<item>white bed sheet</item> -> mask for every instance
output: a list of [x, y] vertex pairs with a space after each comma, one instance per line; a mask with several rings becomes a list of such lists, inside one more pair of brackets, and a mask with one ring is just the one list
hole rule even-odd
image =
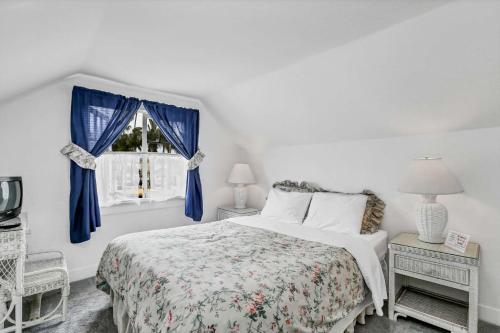
[[286, 223], [276, 218], [265, 217], [258, 215], [254, 215], [227, 219], [230, 221], [243, 225], [260, 228], [302, 239], [313, 241], [344, 248], [355, 258], [366, 283], [371, 292], [377, 315], [382, 316], [383, 314], [382, 308], [384, 299], [387, 299], [386, 285], [382, 267], [373, 247], [369, 242], [360, 237], [323, 230], [307, 227], [302, 225]]
[[388, 235], [387, 231], [383, 230], [379, 230], [375, 233], [371, 234], [360, 234], [359, 237], [367, 241], [372, 246], [376, 253], [380, 261], [381, 260], [385, 259], [385, 258], [388, 248]]

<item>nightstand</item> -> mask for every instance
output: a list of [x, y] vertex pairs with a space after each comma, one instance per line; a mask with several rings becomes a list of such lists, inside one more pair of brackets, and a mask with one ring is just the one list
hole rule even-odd
[[242, 208], [244, 209], [235, 208], [231, 206], [222, 206], [218, 208], [217, 213], [217, 220], [223, 220], [229, 218], [243, 216], [248, 216], [260, 214], [261, 210], [256, 208]]
[[[480, 262], [479, 245], [470, 241], [465, 253], [457, 252], [441, 244], [432, 244], [419, 241], [417, 234], [407, 233], [401, 233], [389, 242], [389, 318], [396, 321], [398, 316], [409, 316], [453, 332], [467, 332], [476, 333], [478, 324], [478, 271]], [[409, 285], [410, 278], [425, 281], [463, 291], [468, 293], [468, 301], [462, 301], [427, 290], [421, 287], [417, 288]], [[400, 289], [396, 291], [396, 282], [400, 283]]]

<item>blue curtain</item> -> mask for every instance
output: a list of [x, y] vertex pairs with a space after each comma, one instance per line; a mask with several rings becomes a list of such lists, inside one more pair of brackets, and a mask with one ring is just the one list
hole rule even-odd
[[[143, 105], [160, 129], [162, 133], [172, 144], [179, 153], [188, 160], [192, 158], [198, 150], [199, 122], [199, 110], [189, 109], [143, 100]], [[195, 221], [200, 221], [203, 214], [202, 189], [198, 167], [192, 170], [188, 170], [187, 177], [185, 207], [185, 215], [191, 218]]]
[[[96, 157], [103, 153], [116, 139], [126, 127], [142, 102], [135, 98], [130, 98], [101, 91], [74, 86], [72, 94], [71, 117], [71, 134], [72, 142]], [[95, 176], [95, 170], [81, 168], [75, 162], [71, 161], [70, 222], [70, 238], [72, 243], [80, 243], [90, 239], [90, 233], [96, 230], [101, 224]]]

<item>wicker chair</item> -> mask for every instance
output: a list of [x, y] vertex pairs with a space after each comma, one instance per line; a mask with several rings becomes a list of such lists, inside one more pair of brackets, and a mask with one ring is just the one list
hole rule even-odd
[[[4, 254], [0, 254], [0, 333], [15, 332], [19, 332], [23, 329], [49, 321], [58, 319], [59, 320], [65, 321], [67, 316], [67, 302], [70, 291], [68, 273], [64, 255], [58, 251], [51, 251], [35, 253], [31, 253], [24, 257], [24, 237], [19, 241], [22, 246], [14, 246], [18, 251], [18, 258], [5, 257]], [[55, 309], [46, 314], [41, 317], [40, 312], [42, 296], [45, 292], [61, 289], [61, 299]], [[22, 321], [22, 297], [28, 297], [33, 295], [33, 300], [31, 304], [30, 317], [28, 321]], [[16, 319], [10, 318], [15, 307]], [[4, 328], [5, 322], [9, 322], [14, 325]], [[20, 273], [22, 273], [22, 280], [18, 277]], [[8, 309], [6, 305], [10, 300], [10, 305]], [[21, 294], [17, 290], [22, 290]]]

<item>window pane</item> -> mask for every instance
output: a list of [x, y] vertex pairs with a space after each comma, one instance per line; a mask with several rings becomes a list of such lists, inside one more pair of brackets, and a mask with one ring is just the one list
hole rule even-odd
[[171, 144], [164, 136], [161, 132], [159, 128], [154, 121], [150, 118], [148, 118], [147, 126], [148, 152], [171, 153], [175, 153]]
[[177, 197], [185, 197], [185, 193], [187, 172], [187, 160], [180, 155], [164, 154], [150, 154], [149, 157], [149, 190], [146, 197], [159, 201]]
[[139, 172], [141, 165], [140, 160], [142, 155], [138, 154], [128, 154], [110, 153], [101, 155], [97, 160], [96, 179], [99, 201], [100, 206], [109, 206], [120, 203], [127, 200], [138, 198], [139, 184], [140, 181]]
[[[187, 167], [187, 160], [176, 153], [169, 141], [165, 138], [156, 124], [144, 111], [136, 114], [123, 132], [112, 145], [111, 152], [106, 153], [97, 159], [96, 178], [100, 206], [110, 206], [132, 200], [143, 198], [156, 201], [162, 201], [179, 197], [184, 198], [185, 194]], [[142, 151], [142, 139], [143, 123], [147, 128], [144, 140], [147, 135], [147, 152]], [[146, 174], [147, 185], [142, 183], [143, 167]]]
[[107, 126], [112, 116], [114, 109], [107, 108], [94, 106], [89, 105], [88, 112], [84, 117], [88, 117], [87, 121], [88, 127], [88, 136], [89, 152], [93, 149], [99, 138], [101, 134]]
[[138, 111], [134, 116], [129, 124], [124, 131], [112, 145], [112, 151], [119, 152], [140, 152], [142, 145], [142, 118], [144, 115]]

